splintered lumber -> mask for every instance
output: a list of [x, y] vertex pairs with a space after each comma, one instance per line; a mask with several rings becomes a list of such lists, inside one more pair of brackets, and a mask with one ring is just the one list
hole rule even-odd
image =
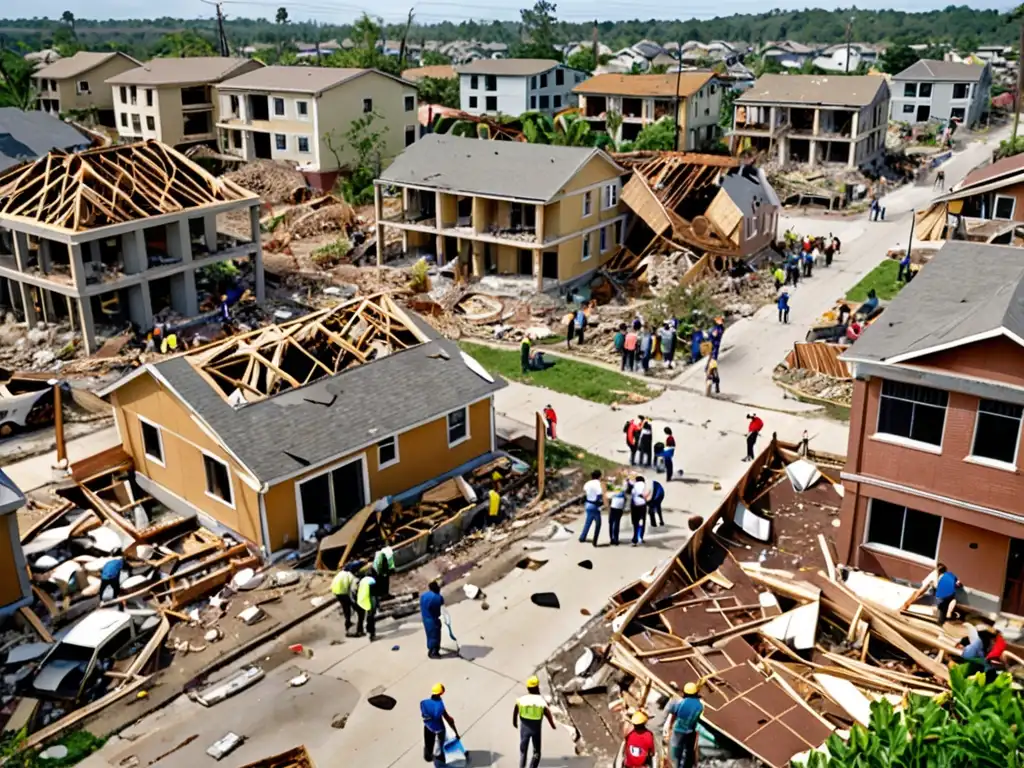
[[22, 606], [19, 610], [20, 614], [33, 629], [43, 642], [53, 643], [54, 639], [35, 613], [29, 606]]
[[835, 703], [841, 707], [857, 722], [866, 727], [870, 726], [870, 699], [866, 696], [850, 681], [822, 673], [816, 673], [812, 676], [815, 681]]

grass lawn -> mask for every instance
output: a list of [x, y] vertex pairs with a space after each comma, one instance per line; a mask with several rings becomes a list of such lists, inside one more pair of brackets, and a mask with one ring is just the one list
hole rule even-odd
[[599, 469], [606, 474], [614, 473], [622, 468], [621, 464], [589, 452], [577, 446], [559, 441], [547, 441], [545, 449], [545, 457], [547, 466], [556, 470], [571, 466], [579, 466], [587, 472], [587, 479], [589, 479], [589, 472], [594, 469]]
[[530, 384], [604, 404], [626, 401], [624, 393], [634, 392], [647, 397], [654, 397], [660, 392], [626, 375], [581, 362], [551, 356], [555, 365], [543, 371], [534, 371], [524, 375], [521, 371], [519, 350], [498, 349], [469, 342], [459, 342], [460, 347], [479, 361], [483, 367], [511, 380]]
[[899, 270], [899, 260], [886, 258], [846, 293], [846, 300], [860, 302], [867, 300], [869, 290], [873, 288], [880, 300], [889, 300], [895, 297], [900, 291], [905, 283], [896, 280]]

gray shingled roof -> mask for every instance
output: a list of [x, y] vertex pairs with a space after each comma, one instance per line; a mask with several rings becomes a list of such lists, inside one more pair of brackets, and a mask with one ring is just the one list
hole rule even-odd
[[[225, 444], [262, 482], [273, 482], [300, 470], [342, 456], [372, 442], [478, 400], [505, 386], [504, 380], [487, 381], [466, 365], [457, 346], [429, 331], [432, 340], [311, 384], [235, 409], [181, 355], [158, 363], [154, 366], [180, 396], [195, 410]], [[443, 350], [449, 359], [432, 356]]]
[[507, 59], [479, 59], [456, 67], [456, 71], [460, 74], [468, 74], [506, 76], [530, 76], [547, 72], [559, 65], [559, 61], [548, 59], [525, 59], [509, 58]]
[[768, 74], [758, 78], [753, 87], [742, 94], [735, 102], [740, 103], [799, 104], [812, 105], [857, 107], [870, 105], [874, 100], [880, 89], [887, 87], [885, 78], [875, 75], [852, 76], [832, 75]]
[[903, 290], [845, 354], [848, 359], [883, 362], [898, 356], [919, 353], [942, 346], [955, 346], [979, 335], [1005, 329], [1024, 338], [1024, 248], [949, 240], [921, 271], [911, 284]]
[[107, 79], [106, 83], [112, 85], [144, 85], [153, 86], [198, 83], [215, 83], [230, 76], [237, 70], [258, 61], [252, 59], [225, 57], [188, 57], [184, 58], [158, 57], [145, 62], [142, 66], [131, 69]]
[[33, 161], [45, 155], [52, 149], [70, 150], [74, 148], [86, 148], [91, 144], [90, 139], [68, 124], [57, 118], [39, 111], [24, 112], [14, 107], [0, 108], [0, 171], [28, 161]]
[[413, 185], [474, 195], [484, 195], [542, 202], [548, 202], [556, 196], [582, 166], [596, 155], [601, 155], [614, 165], [614, 161], [599, 149], [555, 146], [522, 142], [488, 141], [435, 134], [430, 134], [406, 148], [379, 177], [380, 182]]
[[26, 502], [24, 495], [11, 478], [0, 469], [0, 515], [6, 515], [14, 512], [23, 506]]
[[123, 56], [125, 60], [139, 65], [141, 63], [126, 54], [115, 52], [100, 52], [78, 51], [73, 56], [61, 59], [35, 72], [34, 77], [46, 79], [63, 79], [77, 76], [91, 70], [117, 56]]
[[963, 63], [921, 59], [894, 76], [895, 80], [933, 81], [976, 82], [980, 79], [985, 69], [985, 65], [978, 65]]
[[398, 82], [412, 86], [413, 84], [391, 75], [373, 69], [355, 68], [279, 66], [275, 65], [259, 68], [225, 80], [218, 84], [219, 89], [254, 89], [264, 91], [291, 92], [318, 94], [369, 73], [374, 73]]

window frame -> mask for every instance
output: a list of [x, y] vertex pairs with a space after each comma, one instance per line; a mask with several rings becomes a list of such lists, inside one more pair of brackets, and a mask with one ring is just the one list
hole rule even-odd
[[539, 98], [539, 109], [542, 110], [551, 109], [550, 102], [550, 96], [547, 94], [542, 94]]
[[287, 151], [287, 134], [276, 133], [274, 134], [275, 146], [275, 151]]
[[540, 74], [539, 86], [540, 90], [548, 87], [548, 80], [547, 73]]
[[[936, 540], [934, 559], [904, 549], [896, 548], [886, 544], [869, 541], [870, 531], [875, 502], [892, 503], [871, 497], [869, 500], [867, 517], [865, 521], [861, 547], [873, 552], [933, 567], [938, 561], [938, 555], [944, 529], [944, 517], [919, 510], [912, 510], [919, 513], [930, 515], [939, 519], [939, 528]], [[903, 505], [903, 525], [901, 529], [901, 546], [904, 542], [908, 507]], [[892, 506], [901, 506], [896, 503]]]
[[[978, 435], [978, 429], [982, 412], [982, 404], [986, 402], [993, 402], [1019, 406], [1015, 403], [1008, 403], [987, 398], [979, 398], [977, 407], [975, 411], [975, 417], [970, 446], [970, 453], [965, 457], [965, 461], [998, 469], [1016, 471], [1020, 452], [1021, 431], [1024, 426], [1024, 412], [1017, 420], [1017, 431], [1012, 460], [1008, 462], [1001, 459], [975, 454], [976, 443]], [[991, 417], [1009, 419], [1012, 417], [990, 412], [985, 412]]]
[[417, 141], [418, 136], [417, 125], [406, 125], [404, 132], [404, 146], [409, 147]]
[[555, 86], [561, 86], [565, 84], [565, 74], [563, 69], [559, 67], [555, 69]]
[[594, 212], [593, 207], [592, 194], [593, 190], [587, 190], [582, 193], [582, 218], [588, 218], [592, 216]]
[[80, 95], [83, 94], [91, 94], [88, 80], [77, 80], [76, 83], [76, 93]]
[[581, 261], [589, 260], [593, 255], [590, 241], [591, 241], [590, 233], [589, 231], [582, 234], [581, 255]]
[[304, 100], [296, 100], [296, 111], [297, 119], [302, 120], [309, 120], [309, 112], [308, 101]]
[[561, 94], [554, 94], [552, 97], [552, 109], [561, 109], [562, 105], [561, 100]]
[[[485, 112], [498, 112], [498, 96], [485, 96]], [[491, 105], [493, 102], [493, 108]]]
[[[888, 395], [883, 392], [887, 381], [897, 385], [904, 383], [883, 378], [880, 388], [876, 418], [875, 430], [871, 438], [880, 441], [937, 454], [942, 454], [949, 406], [948, 392], [934, 387], [928, 387], [924, 385], [904, 385], [918, 387], [945, 393], [947, 401], [943, 407], [943, 422], [940, 440], [938, 444], [895, 433], [881, 431], [882, 398], [890, 398], [922, 406], [935, 408], [939, 406], [912, 400], [896, 395]], [[910, 432], [913, 433], [913, 422], [914, 416], [912, 412], [911, 417]]]
[[[311, 149], [310, 140], [308, 136], [297, 136], [297, 148], [299, 153], [304, 154], [311, 154]], [[306, 145], [307, 148], [303, 149], [303, 141]]]
[[601, 226], [599, 230], [599, 251], [602, 255], [608, 251], [608, 243], [607, 226]]
[[120, 121], [121, 127], [125, 128], [129, 128], [128, 113], [126, 112], [120, 112]]
[[373, 100], [370, 96], [362, 99], [363, 105], [363, 109], [362, 107], [363, 114], [369, 114], [373, 112]]
[[[394, 466], [400, 463], [399, 435], [397, 433], [376, 442], [377, 456], [377, 467], [378, 471], [384, 469]], [[381, 462], [381, 445], [390, 441], [393, 443], [394, 451], [394, 458], [386, 462]]]
[[616, 207], [619, 202], [619, 185], [616, 181], [612, 183], [604, 185], [602, 192], [602, 210], [610, 210]]
[[[953, 83], [951, 96], [951, 100], [957, 101], [966, 100], [970, 98], [971, 91], [969, 83]], [[964, 88], [964, 95], [960, 96], [956, 95], [958, 88]]]
[[[204, 468], [204, 481], [205, 483], [204, 492], [206, 496], [219, 502], [232, 509], [236, 509], [234, 487], [231, 468], [229, 464], [219, 457], [205, 450], [201, 449], [200, 450], [204, 458], [203, 464]], [[206, 465], [206, 459], [224, 466], [227, 476], [228, 488], [230, 499], [225, 499], [213, 493], [209, 490], [209, 478]]]
[[479, 84], [478, 75], [470, 75], [470, 90], [479, 90]]
[[918, 87], [918, 98], [931, 98], [933, 89], [932, 83], [920, 83]]
[[[274, 117], [284, 117], [286, 113], [285, 100], [283, 97], [272, 97], [272, 105], [273, 109], [272, 113]], [[280, 107], [280, 112], [277, 108]]]
[[[448, 448], [450, 449], [470, 439], [470, 419], [468, 406], [464, 406], [448, 412], [446, 415], [446, 435], [448, 443]], [[464, 414], [464, 434], [453, 442], [451, 438], [452, 429], [451, 418], [455, 413], [460, 413]]]
[[914, 114], [916, 109], [915, 104], [907, 103], [902, 105], [902, 114]]
[[[1013, 217], [1015, 212], [1016, 198], [1011, 196], [996, 194], [993, 201], [992, 220], [1009, 221], [1014, 221]], [[1008, 217], [997, 216], [1000, 200], [1007, 200], [1011, 201], [1011, 209]]]
[[468, 96], [468, 105], [470, 109], [478, 109], [478, 97], [474, 95]]
[[146, 130], [153, 131], [155, 132], [156, 128], [155, 117], [152, 115], [146, 115]]
[[[163, 438], [163, 431], [161, 426], [141, 415], [136, 415], [140, 424], [140, 436], [142, 439], [143, 454], [146, 459], [155, 463], [166, 469], [166, 453]], [[143, 426], [147, 426], [155, 430], [161, 456], [157, 457], [148, 452]]]
[[918, 92], [918, 84], [915, 82], [905, 82], [904, 85], [903, 94], [903, 98], [912, 98], [916, 99]]
[[152, 107], [154, 102], [153, 92], [153, 88], [146, 88], [146, 107]]
[[414, 95], [404, 95], [404, 112], [411, 112], [415, 111], [416, 107], [416, 99]]

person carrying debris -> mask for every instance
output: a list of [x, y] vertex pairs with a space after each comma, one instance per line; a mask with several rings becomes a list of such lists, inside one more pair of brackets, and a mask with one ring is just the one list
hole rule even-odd
[[671, 728], [670, 747], [671, 764], [673, 768], [693, 768], [698, 762], [697, 726], [705, 706], [699, 697], [699, 684], [690, 682], [685, 684], [683, 698], [675, 700], [667, 709], [668, 717], [665, 728]]
[[601, 481], [602, 473], [600, 469], [594, 469], [591, 474], [591, 479], [585, 483], [583, 489], [585, 497], [585, 521], [579, 539], [579, 543], [585, 543], [592, 525], [594, 525], [593, 547], [597, 547], [601, 526], [601, 509], [603, 505], [604, 496]]
[[[111, 590], [111, 595], [110, 600], [116, 600], [120, 593], [120, 577], [124, 564], [124, 560], [120, 548], [115, 548], [111, 553], [112, 557], [103, 566], [100, 573], [101, 582], [99, 592], [101, 601], [108, 586]], [[123, 603], [120, 607], [123, 609]]]
[[532, 742], [533, 753], [529, 764], [531, 768], [538, 768], [541, 758], [541, 730], [542, 722], [546, 718], [551, 728], [556, 729], [551, 711], [540, 691], [538, 677], [532, 676], [526, 681], [527, 693], [516, 700], [513, 712], [513, 727], [520, 730], [520, 768], [526, 768], [528, 751]]
[[531, 343], [530, 334], [525, 334], [520, 346], [521, 368], [521, 372], [524, 374], [528, 373], [530, 367], [531, 351]]
[[676, 441], [670, 427], [665, 427], [664, 432], [666, 436], [662, 453], [662, 458], [664, 463], [666, 475], [666, 482], [671, 482], [674, 474], [674, 458]]
[[743, 461], [752, 461], [754, 458], [754, 447], [760, 433], [764, 426], [764, 421], [754, 414], [746, 414], [749, 422], [746, 440], [747, 453]]
[[421, 715], [424, 726], [424, 761], [433, 763], [434, 768], [442, 768], [446, 765], [444, 750], [446, 739], [446, 732], [445, 723], [451, 726], [457, 739], [459, 738], [457, 727], [453, 718], [447, 711], [442, 698], [445, 688], [441, 683], [433, 684], [430, 698], [422, 700], [420, 704]]
[[676, 331], [669, 320], [666, 320], [660, 332], [659, 339], [662, 359], [666, 368], [670, 369], [674, 367], [674, 357], [676, 341]]
[[347, 568], [342, 568], [336, 575], [332, 581], [331, 590], [340, 606], [344, 617], [346, 634], [351, 630], [352, 622], [352, 610], [358, 587], [358, 581], [354, 573]]
[[788, 291], [783, 290], [779, 295], [777, 302], [778, 312], [778, 322], [788, 324], [790, 308], [789, 301], [789, 295]]
[[632, 725], [628, 730], [625, 736], [623, 755], [623, 768], [654, 768], [654, 764], [656, 749], [654, 734], [647, 728], [648, 716], [642, 710], [638, 710], [631, 715], [630, 721]]
[[420, 597], [420, 609], [426, 637], [428, 652], [428, 658], [440, 658], [441, 633], [441, 609], [445, 602], [440, 592], [440, 584], [434, 580], [429, 583], [428, 588]]
[[373, 569], [376, 574], [376, 583], [377, 587], [376, 592], [381, 598], [387, 598], [390, 594], [390, 577], [395, 571], [394, 550], [389, 546], [386, 545], [375, 553], [373, 561]]
[[637, 475], [631, 487], [631, 509], [632, 539], [631, 543], [633, 547], [643, 543], [645, 530], [647, 506], [647, 486], [643, 476]]
[[610, 544], [614, 546], [619, 546], [619, 540], [621, 519], [625, 509], [627, 497], [625, 488], [617, 488], [613, 492], [609, 501], [609, 516], [608, 520], [609, 530]]
[[376, 583], [375, 574], [371, 567], [367, 575], [363, 576], [359, 582], [356, 601], [357, 611], [357, 629], [355, 637], [364, 635], [364, 616], [365, 618], [365, 628], [371, 642], [376, 639], [375, 630], [375, 622], [378, 600], [374, 593]]

